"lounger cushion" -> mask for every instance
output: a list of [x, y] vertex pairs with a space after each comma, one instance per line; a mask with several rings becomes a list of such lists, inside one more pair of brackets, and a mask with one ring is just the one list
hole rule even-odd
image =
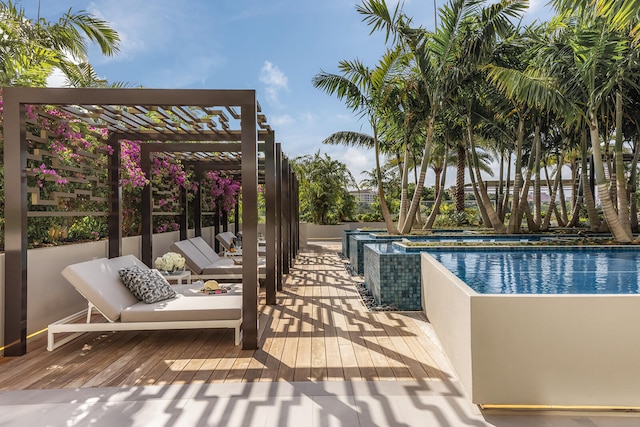
[[[229, 258], [225, 258], [218, 261], [209, 265], [204, 268], [201, 274], [210, 276], [221, 275], [241, 275], [243, 270], [242, 271], [243, 264], [236, 264], [233, 260]], [[264, 258], [258, 261], [258, 274], [262, 275], [266, 274], [266, 270]]]
[[199, 236], [188, 239], [189, 243], [190, 242], [212, 263], [217, 261], [221, 259], [221, 258], [209, 244], [202, 238], [202, 237]]
[[196, 274], [201, 274], [203, 269], [215, 261], [209, 259], [188, 240], [184, 240], [182, 241], [178, 241], [172, 244], [170, 248], [184, 256], [186, 261], [186, 265]]
[[147, 304], [150, 304], [175, 297], [176, 293], [166, 279], [162, 276], [158, 270], [152, 269], [143, 269], [137, 266], [120, 268], [119, 273], [120, 278], [125, 285], [137, 299]]
[[110, 321], [116, 321], [120, 318], [120, 314], [123, 309], [139, 302], [135, 296], [129, 291], [119, 278], [119, 268], [136, 265], [144, 269], [148, 268], [135, 257], [130, 255], [110, 259], [102, 258], [83, 262], [67, 266], [61, 273], [75, 288], [83, 297], [89, 301]]
[[[231, 258], [224, 258], [217, 255], [201, 237], [198, 237], [173, 243], [170, 248], [184, 256], [186, 261], [186, 265], [197, 275], [202, 275], [219, 278], [223, 278], [231, 276], [238, 277], [242, 276], [243, 265], [236, 265]], [[266, 275], [265, 262], [264, 258], [258, 258], [259, 276], [263, 277]], [[205, 245], [210, 248], [206, 250]]]
[[230, 292], [226, 294], [210, 295], [203, 294], [186, 296], [180, 293], [175, 298], [151, 304], [140, 302], [123, 310], [121, 317], [121, 322], [154, 322], [158, 321], [167, 322], [190, 321], [229, 320], [242, 319], [242, 294]]

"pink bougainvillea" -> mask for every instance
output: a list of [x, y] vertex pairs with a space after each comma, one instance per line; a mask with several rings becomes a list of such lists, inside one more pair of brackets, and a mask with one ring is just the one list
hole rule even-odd
[[[108, 188], [97, 184], [107, 183], [109, 156], [113, 154], [113, 147], [106, 143], [110, 133], [107, 128], [93, 126], [58, 108], [32, 105], [25, 105], [25, 112], [28, 131], [39, 137], [28, 141], [28, 150], [33, 153], [37, 150], [54, 154], [29, 159], [27, 167], [29, 186], [40, 188], [42, 197], [48, 197], [53, 192], [67, 192], [88, 187], [97, 195], [108, 197]], [[141, 170], [141, 140], [120, 140], [121, 173], [120, 180], [123, 191], [123, 230], [125, 235], [134, 235], [140, 233], [140, 196], [142, 188], [150, 184], [154, 187], [155, 209], [166, 214], [153, 219], [156, 232], [175, 231], [180, 228], [173, 213], [179, 211], [181, 190], [186, 189], [188, 199], [193, 199], [194, 195], [202, 186], [203, 204], [212, 211], [219, 207], [222, 211], [231, 211], [235, 206], [241, 187], [238, 181], [213, 171], [207, 172], [200, 182], [195, 178], [193, 170], [186, 170], [181, 162], [163, 153], [156, 153], [152, 156], [149, 177]], [[63, 198], [59, 209], [80, 211], [106, 208], [92, 205], [89, 198]], [[0, 126], [2, 126], [4, 106], [0, 89]], [[89, 231], [91, 238], [100, 238], [100, 233]]]
[[219, 207], [223, 211], [227, 212], [231, 210], [235, 207], [237, 197], [240, 193], [241, 187], [240, 183], [232, 178], [219, 175], [216, 171], [209, 171], [206, 174], [202, 184], [205, 192], [205, 202], [212, 211]]

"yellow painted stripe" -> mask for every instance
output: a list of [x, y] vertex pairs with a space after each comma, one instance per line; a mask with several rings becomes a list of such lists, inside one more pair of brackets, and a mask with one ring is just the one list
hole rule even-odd
[[[44, 329], [37, 331], [27, 336], [27, 340], [28, 340], [47, 331], [48, 329], [49, 328], [44, 328]], [[0, 346], [0, 351], [4, 351], [5, 347], [3, 345], [1, 348]]]
[[485, 404], [483, 405], [478, 405], [483, 409], [501, 409], [524, 410], [564, 410], [587, 411], [640, 411], [640, 407], [630, 406], [582, 406], [560, 405], [515, 405]]

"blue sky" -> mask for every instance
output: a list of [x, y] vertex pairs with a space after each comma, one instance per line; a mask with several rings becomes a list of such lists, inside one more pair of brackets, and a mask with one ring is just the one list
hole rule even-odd
[[[94, 0], [40, 0], [40, 16], [54, 21], [71, 7], [74, 11], [85, 10], [108, 21], [122, 38], [121, 52], [113, 58], [102, 57], [95, 49], [91, 50], [90, 61], [100, 76], [110, 81], [122, 81], [153, 88], [255, 89], [260, 103], [285, 153], [291, 158], [320, 151], [346, 164], [358, 182], [362, 178], [361, 171], [374, 169], [373, 152], [346, 147], [322, 145], [322, 140], [336, 131], [348, 130], [369, 132], [366, 124], [360, 121], [337, 100], [312, 86], [311, 78], [322, 70], [336, 73], [338, 61], [357, 59], [370, 66], [374, 65], [385, 50], [383, 34], [370, 35], [370, 30], [356, 11], [357, 0]], [[433, 0], [405, 0], [404, 9], [414, 23], [433, 29], [434, 17]], [[549, 18], [551, 13], [542, 0], [531, 1], [527, 20]], [[30, 18], [36, 19], [38, 11], [38, 0], [22, 0], [17, 3], [23, 7]], [[445, 2], [437, 0], [438, 7]]]

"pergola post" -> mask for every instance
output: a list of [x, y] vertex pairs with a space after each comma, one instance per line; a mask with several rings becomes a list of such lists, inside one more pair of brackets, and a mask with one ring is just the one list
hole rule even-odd
[[108, 258], [114, 258], [122, 255], [122, 186], [120, 180], [120, 165], [121, 157], [120, 142], [117, 137], [111, 136], [108, 141], [108, 145], [112, 148], [112, 153], [108, 158], [110, 194], [108, 220], [108, 229], [109, 235], [108, 248]]
[[234, 234], [237, 234], [240, 229], [239, 227], [240, 219], [239, 202], [240, 204], [239, 197], [240, 196], [236, 196], [236, 204], [234, 208]]
[[242, 323], [243, 333], [242, 347], [246, 350], [258, 348], [258, 252], [257, 239], [258, 214], [257, 207], [258, 166], [257, 159], [257, 102], [254, 91], [251, 97], [241, 104], [241, 149], [242, 153], [241, 174], [243, 193], [242, 222], [243, 226], [243, 240], [248, 243], [243, 246], [243, 291], [242, 295], [243, 303], [243, 319]]
[[[219, 206], [216, 206], [213, 216], [214, 216], [213, 220], [214, 230], [214, 236], [216, 236], [219, 232], [220, 234], [220, 210]], [[216, 252], [220, 252], [220, 245], [218, 240], [214, 237], [213, 242], [214, 240], [214, 249]]]
[[224, 211], [222, 211], [222, 230], [223, 232], [227, 232], [228, 230], [228, 214], [226, 210]]
[[[142, 188], [141, 199], [141, 222], [142, 234], [141, 261], [148, 266], [152, 268], [152, 247], [153, 225], [153, 209], [152, 184], [150, 180], [149, 183]], [[151, 153], [144, 144], [141, 144], [141, 169], [147, 177], [151, 176]]]
[[180, 228], [179, 230], [180, 240], [184, 240], [187, 239], [189, 209], [187, 197], [187, 189], [182, 187], [180, 189], [180, 205], [181, 211], [179, 215], [179, 224]]
[[122, 185], [120, 182], [120, 142], [118, 138], [111, 136], [107, 142], [111, 148], [113, 154], [109, 157], [109, 185], [110, 189], [109, 206], [109, 215], [107, 221], [109, 229], [109, 258], [119, 257], [122, 253]]
[[276, 238], [276, 212], [275, 208], [276, 204], [276, 179], [275, 146], [275, 135], [272, 130], [268, 135], [265, 141], [265, 198], [266, 218], [265, 223], [266, 253], [266, 304], [271, 305], [275, 305], [277, 292], [276, 277], [279, 273], [276, 263], [276, 253], [277, 249], [275, 244]]
[[278, 270], [276, 287], [277, 291], [282, 291], [283, 259], [283, 235], [282, 204], [282, 181], [283, 177], [282, 168], [282, 157], [281, 144], [277, 143], [275, 147], [275, 166], [276, 178], [275, 199], [274, 203], [276, 219], [276, 239], [275, 243], [277, 259], [276, 258], [277, 272]]
[[[198, 189], [195, 193], [193, 204], [194, 228], [195, 236], [202, 236], [202, 186], [198, 184]], [[194, 168], [194, 172], [198, 181], [201, 181], [204, 172], [202, 167], [198, 163]], [[188, 223], [186, 227], [188, 231]]]
[[283, 274], [289, 274], [290, 260], [291, 236], [291, 229], [290, 225], [291, 217], [291, 210], [289, 205], [290, 199], [290, 169], [288, 159], [284, 158], [283, 161], [283, 170], [282, 195], [282, 205], [283, 227]]
[[299, 183], [294, 172], [292, 175], [292, 180], [294, 188], [293, 192], [293, 196], [291, 202], [293, 209], [293, 221], [295, 238], [294, 239], [294, 259], [298, 255], [300, 247], [300, 239], [299, 216]]
[[3, 93], [4, 109], [4, 187], [5, 204], [4, 208], [5, 228], [5, 283], [4, 306], [4, 356], [9, 357], [25, 355], [27, 346], [27, 187], [26, 170], [27, 166], [25, 104], [20, 102], [19, 89], [5, 88]]

